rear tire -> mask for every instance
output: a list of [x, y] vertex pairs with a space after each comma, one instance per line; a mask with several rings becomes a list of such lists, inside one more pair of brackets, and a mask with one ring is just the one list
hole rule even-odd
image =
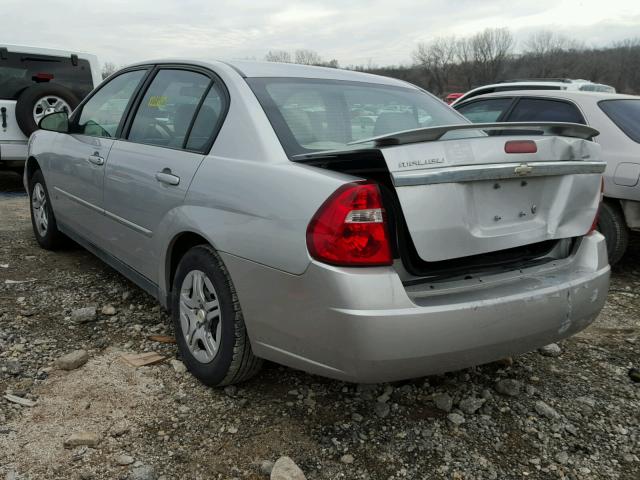
[[28, 137], [38, 128], [38, 124], [34, 115], [37, 112], [40, 119], [47, 114], [47, 108], [51, 108], [50, 114], [54, 111], [61, 111], [61, 108], [54, 108], [57, 100], [60, 105], [66, 104], [65, 108], [71, 114], [72, 110], [76, 108], [79, 103], [78, 98], [69, 90], [61, 85], [46, 83], [30, 86], [22, 92], [17, 100], [15, 114], [18, 125], [24, 134]]
[[31, 221], [35, 237], [40, 246], [47, 250], [56, 250], [64, 245], [66, 238], [58, 229], [47, 188], [41, 170], [36, 170], [32, 176], [29, 183], [29, 193]]
[[185, 364], [190, 372], [203, 383], [209, 386], [222, 386], [241, 382], [254, 376], [261, 368], [262, 360], [253, 355], [239, 302], [232, 281], [221, 259], [215, 250], [206, 244], [190, 248], [179, 262], [174, 278], [172, 293], [172, 315], [178, 347]]
[[627, 248], [629, 239], [629, 231], [627, 227], [624, 215], [620, 206], [614, 201], [604, 201], [601, 205], [597, 229], [606, 237], [607, 250], [610, 264], [614, 265], [620, 261], [624, 254]]

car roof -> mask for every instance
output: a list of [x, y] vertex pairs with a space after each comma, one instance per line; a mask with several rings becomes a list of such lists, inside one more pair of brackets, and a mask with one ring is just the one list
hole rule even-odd
[[6, 48], [8, 52], [16, 53], [37, 54], [63, 57], [67, 57], [73, 54], [77, 55], [81, 58], [90, 58], [95, 59], [96, 55], [81, 51], [57, 49], [34, 46], [7, 44], [0, 44], [0, 47]]
[[[602, 100], [625, 99], [640, 99], [640, 96], [616, 93], [578, 91], [559, 90], [513, 90], [501, 92], [497, 92], [474, 96], [469, 99], [469, 102], [480, 99], [500, 97], [527, 96], [532, 97], [567, 98], [577, 102], [586, 101], [590, 101], [597, 102]], [[456, 105], [461, 105], [467, 101], [463, 101]]]
[[272, 77], [325, 79], [371, 83], [417, 89], [419, 88], [405, 81], [383, 76], [343, 69], [287, 63], [241, 60], [212, 60], [177, 58], [163, 59], [136, 63], [135, 65], [164, 64], [184, 63], [203, 66], [214, 67], [223, 64], [230, 66], [243, 77], [247, 78]]

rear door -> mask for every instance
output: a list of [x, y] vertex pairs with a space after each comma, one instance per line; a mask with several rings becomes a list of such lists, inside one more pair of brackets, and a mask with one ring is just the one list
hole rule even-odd
[[109, 152], [122, 122], [124, 113], [134, 94], [148, 71], [141, 69], [122, 73], [105, 84], [84, 104], [75, 112], [70, 123], [71, 134], [59, 134], [52, 152], [56, 154], [49, 164], [51, 178], [47, 180], [50, 186], [50, 193], [54, 198], [56, 216], [64, 223], [90, 241], [104, 247], [104, 238], [101, 233], [103, 209], [103, 186], [105, 166]]
[[220, 81], [208, 71], [181, 67], [163, 67], [157, 70], [128, 122], [122, 139], [115, 142], [111, 150], [106, 170], [104, 194], [106, 225], [111, 253], [151, 281], [156, 282], [160, 255], [155, 242], [157, 231], [162, 228], [162, 224], [182, 203], [195, 172], [209, 150], [222, 121], [228, 103], [226, 91]]

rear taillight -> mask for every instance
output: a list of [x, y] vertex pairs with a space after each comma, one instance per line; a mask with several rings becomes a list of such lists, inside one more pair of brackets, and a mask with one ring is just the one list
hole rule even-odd
[[600, 199], [598, 209], [595, 216], [592, 224], [587, 234], [589, 234], [597, 230], [597, 226], [599, 221], [600, 205], [601, 205], [604, 198], [604, 180], [605, 179], [601, 178]]
[[370, 266], [391, 265], [392, 259], [385, 213], [379, 188], [374, 182], [358, 182], [343, 185], [328, 198], [313, 217], [307, 229], [307, 246], [312, 257], [325, 263], [342, 266]]
[[505, 153], [512, 154], [535, 153], [537, 152], [537, 146], [535, 142], [531, 140], [515, 140], [511, 141], [506, 141], [504, 148]]

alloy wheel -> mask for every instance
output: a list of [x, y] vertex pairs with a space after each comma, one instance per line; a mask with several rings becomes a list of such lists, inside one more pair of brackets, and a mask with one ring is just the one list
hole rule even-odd
[[214, 360], [219, 351], [221, 339], [221, 325], [222, 319], [218, 299], [219, 298], [211, 281], [205, 273], [199, 270], [193, 270], [186, 275], [181, 286], [179, 303], [180, 323], [183, 337], [190, 352], [199, 363], [209, 363]]
[[39, 124], [40, 120], [45, 116], [52, 113], [64, 111], [68, 113], [72, 111], [68, 103], [63, 99], [55, 95], [46, 95], [36, 101], [33, 110], [33, 117], [36, 123]]
[[34, 220], [39, 236], [43, 237], [46, 236], [48, 225], [47, 200], [44, 188], [41, 183], [37, 183], [33, 186], [31, 203]]

